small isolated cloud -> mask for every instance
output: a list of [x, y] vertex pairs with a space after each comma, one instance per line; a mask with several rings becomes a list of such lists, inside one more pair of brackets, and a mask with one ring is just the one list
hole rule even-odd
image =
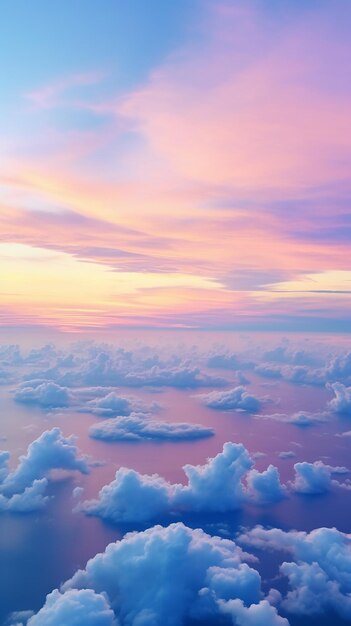
[[115, 418], [111, 418], [100, 423], [95, 424], [90, 428], [89, 433], [92, 438], [108, 441], [133, 441], [156, 440], [160, 441], [164, 440], [177, 441], [198, 439], [213, 436], [215, 431], [211, 428], [196, 424], [186, 423], [173, 423], [157, 421], [152, 419], [147, 414], [132, 413], [127, 416], [119, 416]]
[[297, 456], [295, 451], [289, 450], [287, 451], [282, 451], [278, 453], [279, 458], [283, 459], [287, 459], [294, 458]]
[[299, 427], [308, 427], [317, 425], [323, 423], [327, 420], [327, 414], [323, 412], [314, 412], [299, 411], [292, 414], [269, 414], [263, 415], [264, 419], [272, 419], [278, 421], [295, 425]]
[[338, 382], [327, 384], [327, 388], [333, 391], [335, 397], [330, 401], [328, 406], [333, 412], [347, 416], [351, 416], [351, 387], [346, 387], [343, 383]]
[[330, 490], [334, 484], [339, 485], [338, 481], [333, 481], [332, 479], [334, 475], [346, 474], [350, 471], [344, 467], [334, 467], [329, 465], [325, 465], [322, 461], [317, 461], [313, 463], [303, 462], [294, 464], [295, 478], [291, 485], [294, 490], [299, 493], [310, 494], [319, 494], [324, 493]]
[[280, 552], [287, 552], [293, 561], [283, 562], [280, 567], [281, 574], [287, 577], [289, 584], [289, 589], [282, 602], [282, 606], [287, 612], [303, 615], [321, 615], [327, 612], [334, 612], [346, 621], [351, 619], [351, 549], [350, 536], [341, 532], [334, 528], [322, 528], [316, 529], [309, 533], [293, 531], [287, 532], [277, 528], [267, 529], [257, 527], [239, 536], [239, 543], [265, 550], [276, 550]]
[[51, 408], [64, 407], [68, 406], [71, 400], [71, 392], [65, 387], [59, 385], [52, 381], [46, 382], [28, 381], [15, 391], [14, 397], [16, 401], [25, 404], [33, 404], [38, 405], [44, 408]]
[[261, 400], [246, 391], [246, 390], [242, 385], [229, 390], [223, 391], [214, 391], [207, 394], [202, 394], [197, 396], [207, 407], [220, 410], [239, 410], [247, 412], [255, 412], [259, 410], [261, 406]]
[[45, 494], [48, 483], [48, 478], [51, 470], [58, 469], [78, 471], [86, 475], [89, 471], [89, 466], [86, 458], [80, 455], [74, 437], [65, 438], [59, 428], [55, 428], [50, 431], [46, 431], [36, 440], [30, 444], [26, 454], [20, 457], [18, 465], [14, 471], [10, 472], [8, 467], [9, 453], [5, 452], [0, 453], [0, 511], [8, 510], [22, 512], [40, 509], [46, 504], [48, 498]]

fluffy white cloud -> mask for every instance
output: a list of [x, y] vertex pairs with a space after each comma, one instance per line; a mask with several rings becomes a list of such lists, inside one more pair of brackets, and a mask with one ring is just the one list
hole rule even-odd
[[308, 615], [319, 614], [332, 610], [348, 621], [351, 617], [351, 536], [341, 532], [334, 528], [330, 529], [324, 528], [316, 529], [309, 533], [293, 531], [287, 532], [277, 528], [267, 530], [261, 527], [257, 527], [239, 536], [239, 541], [244, 544], [262, 549], [273, 549], [289, 553], [294, 560], [290, 562], [283, 562], [280, 568], [282, 574], [288, 577], [290, 589], [284, 599], [282, 605], [288, 612]]
[[263, 504], [267, 504], [277, 502], [287, 497], [287, 490], [285, 486], [281, 484], [279, 470], [274, 466], [270, 464], [265, 471], [259, 473], [256, 469], [252, 469], [247, 476], [247, 482], [249, 493], [255, 502]]
[[[226, 512], [236, 510], [248, 502], [263, 505], [279, 501], [286, 496], [286, 488], [281, 484], [278, 470], [271, 464], [265, 472], [250, 471], [255, 463], [243, 445], [226, 442], [223, 447], [223, 451], [201, 466], [185, 465], [183, 469], [187, 480], [186, 484], [173, 484], [156, 474], [151, 476], [141, 474], [136, 471], [122, 467], [116, 473], [115, 479], [101, 489], [98, 499], [85, 502], [77, 507], [91, 515], [96, 515], [113, 522], [144, 522], [150, 519], [158, 519], [171, 514], [179, 515], [203, 511], [210, 512]], [[245, 477], [247, 481], [247, 488], [243, 481]]]
[[72, 589], [62, 595], [57, 589], [47, 596], [46, 602], [43, 608], [27, 622], [27, 626], [77, 626], [81, 625], [88, 626], [117, 626], [114, 613], [104, 595], [95, 593], [93, 590], [89, 589], [76, 590]]
[[15, 391], [14, 397], [16, 401], [21, 403], [36, 404], [42, 407], [47, 408], [65, 407], [69, 405], [71, 398], [71, 393], [67, 388], [59, 385], [52, 381], [46, 382], [28, 381]]
[[237, 509], [241, 506], [246, 497], [242, 482], [243, 478], [254, 463], [245, 447], [241, 444], [226, 442], [223, 447], [223, 451], [212, 458], [204, 465], [195, 466], [188, 464], [182, 467], [189, 482], [184, 486], [175, 487], [174, 504], [175, 509], [193, 511], [228, 511]]
[[126, 416], [133, 412], [144, 413], [158, 412], [161, 408], [159, 404], [155, 402], [148, 404], [138, 398], [131, 396], [122, 396], [114, 389], [108, 391], [109, 387], [89, 387], [85, 388], [75, 389], [72, 393], [75, 406], [75, 410], [94, 414], [103, 417]]
[[120, 468], [116, 473], [115, 479], [101, 489], [98, 500], [94, 500], [83, 503], [82, 508], [89, 514], [97, 515], [115, 522], [138, 521], [144, 521], [166, 515], [174, 512], [179, 513], [199, 511], [229, 511], [239, 508], [245, 500], [246, 496], [241, 480], [254, 463], [242, 444], [225, 443], [222, 452], [202, 466], [185, 465], [183, 469], [188, 481], [186, 485], [172, 484], [157, 475], [147, 476], [126, 468]]
[[210, 376], [202, 372], [199, 368], [182, 361], [177, 358], [171, 358], [166, 362], [161, 361], [157, 355], [145, 359], [142, 355], [122, 350], [111, 351], [104, 349], [86, 359], [80, 367], [68, 373], [61, 379], [61, 383], [70, 386], [82, 386], [87, 385], [140, 387], [147, 386], [168, 386], [178, 388], [196, 388], [208, 386], [222, 386], [226, 382], [222, 378]]
[[334, 392], [335, 396], [329, 403], [330, 409], [335, 412], [344, 415], [351, 415], [351, 386], [347, 387], [343, 384], [339, 382], [327, 384], [327, 388]]
[[294, 465], [295, 473], [295, 478], [292, 487], [296, 492], [308, 494], [319, 494], [330, 490], [333, 484], [339, 485], [339, 483], [331, 479], [335, 475], [345, 474], [350, 471], [344, 467], [335, 467], [325, 464], [321, 461], [317, 461], [313, 463], [303, 462], [297, 463]]
[[174, 496], [174, 486], [158, 475], [141, 475], [137, 471], [122, 467], [116, 472], [115, 478], [112, 482], [101, 489], [97, 500], [87, 501], [77, 507], [91, 515], [95, 515], [116, 523], [123, 522], [143, 522], [148, 520], [162, 517], [169, 514]]
[[[0, 512], [6, 511], [19, 512], [28, 512], [41, 509], [45, 506], [49, 498], [45, 494], [47, 487], [49, 481], [45, 478], [33, 480], [31, 485], [26, 487], [23, 491], [16, 493], [9, 497], [7, 497], [0, 493]], [[0, 486], [0, 492], [1, 490], [1, 484]]]
[[172, 423], [153, 420], [146, 414], [131, 413], [129, 416], [119, 416], [115, 418], [111, 418], [100, 423], [95, 424], [90, 428], [89, 433], [92, 438], [108, 441], [131, 441], [154, 440], [171, 440], [176, 441], [197, 439], [207, 437], [214, 435], [214, 430], [197, 424], [183, 423]]
[[[245, 626], [262, 626], [263, 613], [268, 618], [277, 618], [276, 609], [261, 604], [260, 575], [243, 561], [244, 555], [233, 541], [209, 536], [200, 529], [192, 530], [177, 522], [166, 528], [157, 526], [143, 532], [127, 534], [122, 541], [108, 545], [104, 553], [99, 554], [88, 562], [85, 570], [79, 570], [62, 588], [62, 598], [74, 589], [92, 589], [98, 594], [105, 593], [110, 605], [121, 625], [148, 626], [180, 626], [190, 619], [216, 620], [224, 611], [232, 615], [236, 612], [239, 620], [235, 623]], [[287, 620], [266, 622], [279, 626], [287, 626]], [[239, 600], [237, 610], [228, 603], [232, 600]], [[38, 626], [33, 617], [28, 626]]]
[[[304, 384], [316, 386], [323, 386], [328, 382], [335, 382], [339, 381], [345, 384], [351, 384], [351, 352], [333, 357], [327, 364], [322, 367], [310, 367], [314, 364], [321, 360], [302, 351], [288, 352], [283, 348], [279, 348], [268, 352], [264, 356], [268, 361], [256, 366], [255, 371], [263, 376], [274, 378], [282, 378], [290, 382], [298, 384]], [[271, 364], [276, 362], [276, 366]]]
[[236, 599], [220, 603], [221, 611], [225, 614], [230, 615], [235, 626], [289, 626], [289, 622], [286, 618], [282, 617], [277, 613], [277, 609], [266, 600], [262, 600], [257, 604], [252, 604], [247, 607], [240, 599]]
[[88, 402], [87, 408], [94, 413], [105, 416], [112, 415], [129, 415], [132, 410], [132, 405], [130, 400], [124, 397], [120, 396], [115, 392], [111, 392], [101, 398], [97, 398]]
[[8, 466], [9, 453], [0, 453], [0, 511], [8, 510], [25, 512], [42, 508], [47, 500], [45, 493], [48, 482], [47, 478], [51, 469], [75, 470], [85, 474], [89, 472], [89, 466], [86, 458], [80, 456], [74, 437], [65, 438], [59, 428], [55, 428], [50, 431], [46, 431], [36, 440], [29, 445], [26, 455], [21, 456], [17, 468], [10, 473]]
[[347, 384], [351, 382], [351, 351], [350, 351], [341, 355], [338, 355], [331, 360], [326, 369], [327, 380], [341, 381]]
[[269, 363], [264, 363], [257, 365], [255, 368], [255, 372], [263, 377], [275, 379], [282, 378], [282, 372], [280, 367]]
[[207, 394], [202, 394], [197, 397], [206, 405], [211, 408], [221, 410], [240, 410], [248, 412], [254, 412], [259, 410], [261, 405], [261, 401], [253, 395], [247, 392], [243, 386], [240, 386], [224, 391], [214, 391]]

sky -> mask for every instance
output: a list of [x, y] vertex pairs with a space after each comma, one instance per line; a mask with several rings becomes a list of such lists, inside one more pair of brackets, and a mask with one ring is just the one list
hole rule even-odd
[[41, 344], [41, 335], [32, 338], [32, 345], [2, 344], [0, 350], [0, 626], [288, 626], [347, 626], [351, 618], [351, 546], [350, 523], [351, 485], [350, 449], [351, 399], [351, 350], [347, 335], [262, 333], [158, 331], [125, 330], [120, 333], [105, 333], [105, 340], [56, 332], [57, 343]]
[[102, 5], [91, 0], [64, 2], [5, 0], [1, 2], [0, 171], [0, 261], [1, 325], [19, 327], [48, 327], [66, 331], [121, 327], [347, 331], [350, 326], [350, 183], [351, 138], [350, 119], [351, 92], [349, 79], [351, 6], [347, 0], [288, 0], [212, 1], [106, 0]]

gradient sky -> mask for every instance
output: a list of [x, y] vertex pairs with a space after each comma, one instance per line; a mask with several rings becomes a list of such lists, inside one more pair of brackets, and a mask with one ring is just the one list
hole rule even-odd
[[50, 2], [43, 0], [3, 0], [1, 4], [0, 41], [0, 129], [1, 133], [0, 262], [1, 324], [18, 326], [47, 325], [65, 330], [110, 327], [117, 325], [199, 328], [235, 328], [345, 331], [351, 328], [350, 307], [351, 281], [350, 246], [351, 85], [350, 0], [233, 0], [229, 1], [185, 0], [122, 0]]

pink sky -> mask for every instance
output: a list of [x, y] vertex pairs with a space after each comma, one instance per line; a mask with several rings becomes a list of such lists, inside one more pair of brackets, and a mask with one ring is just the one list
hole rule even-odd
[[192, 22], [193, 38], [180, 41], [137, 82], [119, 91], [110, 85], [112, 70], [103, 63], [48, 77], [45, 85], [34, 83], [20, 94], [3, 130], [6, 153], [1, 159], [0, 233], [2, 316], [3, 324], [45, 324], [64, 328], [118, 325], [209, 327], [266, 327], [276, 323], [286, 328], [310, 327], [345, 330], [349, 319], [351, 269], [349, 249], [350, 223], [349, 197], [351, 89], [346, 79], [351, 47], [345, 24], [351, 13], [346, 2], [322, 2], [294, 11], [289, 3], [274, 11], [260, 2], [204, 3]]

